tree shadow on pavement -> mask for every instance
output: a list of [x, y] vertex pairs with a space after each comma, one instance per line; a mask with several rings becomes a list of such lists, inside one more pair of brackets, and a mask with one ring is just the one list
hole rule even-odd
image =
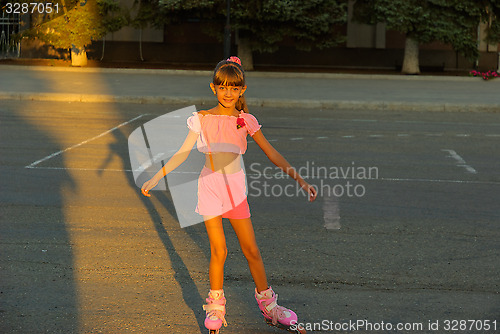
[[[60, 145], [44, 127], [37, 125], [47, 121], [45, 115], [47, 104], [38, 102], [2, 101], [0, 107], [1, 139], [0, 154], [1, 158], [0, 165], [0, 204], [1, 215], [0, 224], [0, 255], [1, 278], [0, 333], [78, 333], [79, 319], [77, 284], [74, 272], [74, 256], [70, 235], [64, 210], [64, 193], [73, 192], [77, 190], [74, 180], [64, 168], [55, 169], [37, 168], [49, 165], [45, 162], [27, 169], [35, 161], [63, 149]], [[60, 156], [56, 159], [58, 166], [65, 166], [64, 157]]]

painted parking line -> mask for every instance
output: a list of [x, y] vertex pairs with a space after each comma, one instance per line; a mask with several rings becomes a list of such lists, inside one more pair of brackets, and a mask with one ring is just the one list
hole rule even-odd
[[455, 160], [456, 164], [457, 162], [456, 166], [460, 167], [465, 168], [467, 172], [474, 174], [477, 174], [477, 172], [474, 168], [467, 164], [467, 163], [456, 151], [449, 149], [442, 149], [441, 151], [447, 152], [450, 154], [446, 157], [449, 157]]
[[341, 220], [340, 213], [340, 208], [339, 201], [338, 197], [333, 195], [329, 193], [328, 195], [323, 197], [323, 203], [322, 207], [323, 211], [324, 227], [328, 230], [341, 230], [340, 218]]
[[[500, 181], [492, 181], [470, 180], [442, 179], [413, 178], [402, 178], [381, 177], [374, 179], [367, 179], [363, 181], [377, 181], [400, 182], [430, 183], [440, 183], [463, 184], [495, 185], [500, 186]], [[131, 173], [134, 171], [130, 169], [113, 169], [91, 168], [67, 167], [33, 166], [35, 167], [30, 167], [31, 169], [46, 170], [80, 171], [99, 172], [110, 172]], [[245, 176], [250, 177], [264, 176], [268, 178], [278, 177], [274, 174], [263, 173], [259, 174], [255, 173], [246, 173]], [[173, 174], [179, 173], [186, 174], [195, 174], [199, 175], [199, 172], [184, 172], [172, 171]], [[351, 180], [349, 177], [344, 180]], [[279, 176], [279, 180], [283, 177]], [[308, 179], [306, 176], [304, 179]]]
[[[478, 138], [482, 136], [490, 138], [500, 138], [500, 134], [478, 134], [476, 135], [464, 133], [462, 134], [455, 134], [433, 133], [422, 133], [414, 134], [402, 133], [398, 133], [393, 135], [387, 134], [380, 134], [374, 133], [376, 134], [352, 135], [342, 135], [338, 137], [343, 138], [361, 138], [365, 137], [370, 138], [387, 138], [396, 137], [398, 138], [415, 137], [423, 136], [428, 137], [449, 137], [451, 136], [461, 138]], [[320, 140], [336, 138], [336, 136], [318, 136], [313, 139]], [[294, 137], [287, 139], [293, 141], [300, 140], [304, 140], [304, 137]], [[269, 142], [277, 142], [279, 139], [268, 139]], [[248, 144], [249, 143], [255, 142], [251, 140], [248, 140]]]
[[119, 125], [104, 132], [96, 136], [81, 142], [77, 144], [62, 150], [58, 151], [47, 156], [34, 162], [29, 165], [25, 166], [25, 168], [33, 168], [39, 164], [57, 156], [62, 154], [75, 148], [79, 147], [92, 141], [102, 137], [116, 130], [121, 127], [133, 122], [148, 114], [142, 114], [130, 120], [120, 124]]

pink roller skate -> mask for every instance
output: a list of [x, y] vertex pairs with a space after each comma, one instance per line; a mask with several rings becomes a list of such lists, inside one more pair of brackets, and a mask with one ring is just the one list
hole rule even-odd
[[227, 323], [225, 319], [225, 307], [226, 301], [223, 290], [210, 290], [209, 294], [207, 300], [206, 298], [207, 305], [203, 305], [203, 308], [206, 312], [205, 327], [209, 330], [209, 334], [218, 334], [222, 324], [227, 327]]
[[277, 304], [277, 299], [278, 295], [275, 294], [271, 287], [259, 294], [256, 288], [255, 293], [255, 297], [258, 303], [260, 309], [265, 318], [266, 321], [269, 325], [284, 329], [292, 333], [305, 334], [305, 330], [297, 324], [297, 315], [292, 311]]

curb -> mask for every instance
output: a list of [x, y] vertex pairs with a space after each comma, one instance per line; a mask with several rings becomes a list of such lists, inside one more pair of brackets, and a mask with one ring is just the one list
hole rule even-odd
[[[327, 100], [307, 100], [247, 98], [247, 103], [249, 107], [290, 108], [313, 109], [322, 109], [355, 110], [364, 109], [378, 111], [410, 111], [449, 112], [500, 112], [500, 104], [469, 104], [469, 105], [449, 103], [433, 103], [370, 101], [371, 102], [355, 101]], [[16, 93], [0, 92], [0, 100], [39, 101], [68, 102], [107, 103], [161, 104], [182, 104], [209, 105], [214, 102], [212, 98], [180, 96], [125, 96], [81, 94], [47, 93]]]
[[[389, 80], [416, 81], [453, 81], [460, 82], [476, 80], [477, 81], [483, 81], [478, 77], [448, 76], [416, 75], [390, 74], [360, 74], [338, 73], [316, 73], [294, 72], [270, 72], [246, 71], [245, 74], [247, 78], [295, 78], [328, 79], [366, 79]], [[143, 69], [121, 68], [102, 68], [92, 67], [88, 68], [72, 67], [29, 66], [25, 65], [0, 65], [0, 69], [3, 68], [10, 70], [18, 69], [22, 70], [41, 71], [63, 72], [86, 73], [107, 73], [130, 74], [148, 74], [167, 75], [190, 76], [203, 76], [209, 78], [213, 75], [213, 71], [201, 70], [183, 70], [161, 69]]]

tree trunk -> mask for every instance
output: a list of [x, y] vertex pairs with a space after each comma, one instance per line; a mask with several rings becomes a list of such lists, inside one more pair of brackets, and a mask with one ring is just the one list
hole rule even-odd
[[419, 45], [418, 41], [408, 36], [406, 37], [405, 48], [404, 59], [402, 67], [402, 73], [411, 75], [420, 74], [419, 63]]
[[72, 66], [79, 67], [83, 67], [87, 66], [87, 56], [86, 51], [84, 46], [80, 47], [78, 47], [74, 45], [72, 45], [71, 52], [71, 56]]
[[254, 70], [253, 63], [253, 59], [252, 50], [250, 46], [249, 40], [245, 38], [239, 38], [238, 41], [238, 56], [240, 59], [242, 63], [244, 70]]

